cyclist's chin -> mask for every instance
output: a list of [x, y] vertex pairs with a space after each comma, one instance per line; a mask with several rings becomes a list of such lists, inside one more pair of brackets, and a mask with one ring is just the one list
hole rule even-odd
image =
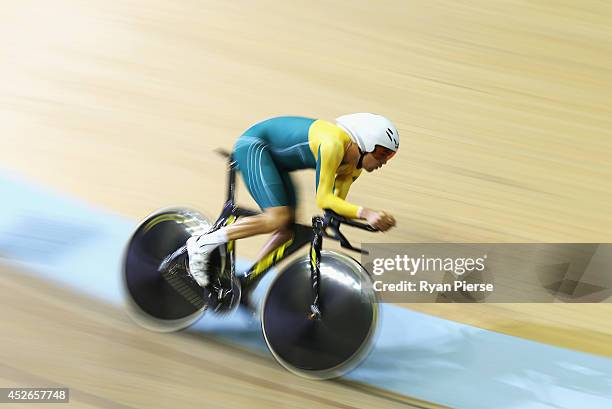
[[366, 170], [366, 172], [370, 173], [374, 171], [375, 171], [381, 167], [379, 166], [369, 165], [371, 166], [366, 166], [362, 167]]

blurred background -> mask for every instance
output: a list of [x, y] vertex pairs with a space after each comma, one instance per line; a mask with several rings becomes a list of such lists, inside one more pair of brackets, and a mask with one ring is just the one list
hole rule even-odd
[[[226, 188], [224, 160], [212, 150], [231, 147], [241, 132], [259, 120], [278, 115], [301, 115], [330, 120], [344, 113], [368, 111], [384, 114], [397, 124], [403, 141], [399, 154], [380, 172], [360, 178], [351, 189], [350, 201], [390, 212], [398, 219], [398, 228], [375, 238], [379, 242], [609, 242], [612, 238], [612, 4], [600, 1], [418, 1], [278, 1], [60, 0], [52, 1], [0, 2], [0, 329], [0, 387], [69, 385], [73, 407], [278, 407], [481, 407], [478, 399], [451, 389], [420, 385], [419, 369], [437, 367], [430, 375], [446, 386], [472, 375], [491, 377], [513, 387], [484, 407], [564, 407], [575, 399], [583, 407], [609, 407], [612, 384], [612, 308], [597, 304], [400, 305], [404, 309], [449, 330], [444, 333], [457, 344], [467, 334], [486, 334], [490, 355], [463, 358], [442, 347], [436, 352], [402, 348], [388, 351], [405, 360], [418, 359], [422, 366], [411, 367], [410, 375], [377, 368], [392, 381], [416, 378], [406, 392], [391, 391], [363, 379], [317, 382], [303, 380], [283, 370], [270, 357], [208, 335], [151, 333], [133, 324], [116, 301], [118, 262], [124, 242], [137, 221], [159, 207], [182, 204], [216, 216]], [[567, 358], [564, 379], [523, 368], [505, 372], [494, 356], [512, 354], [512, 338], [530, 343], [524, 362], [554, 349], [558, 361], [541, 363], [550, 369]], [[314, 171], [298, 174], [301, 222], [317, 212], [314, 200]], [[242, 257], [252, 260], [263, 240], [253, 238], [239, 245]], [[241, 183], [238, 194], [240, 204], [255, 206]], [[355, 242], [373, 240], [364, 233], [353, 232]], [[474, 360], [491, 360], [479, 367], [471, 366]], [[405, 339], [414, 335], [406, 321]]]

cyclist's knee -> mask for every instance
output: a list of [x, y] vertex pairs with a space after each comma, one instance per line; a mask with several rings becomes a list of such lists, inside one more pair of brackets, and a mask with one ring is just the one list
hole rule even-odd
[[288, 206], [283, 206], [281, 207], [277, 207], [266, 209], [265, 213], [266, 219], [267, 230], [271, 232], [274, 231], [284, 230], [288, 230], [293, 222], [294, 217], [292, 208]]

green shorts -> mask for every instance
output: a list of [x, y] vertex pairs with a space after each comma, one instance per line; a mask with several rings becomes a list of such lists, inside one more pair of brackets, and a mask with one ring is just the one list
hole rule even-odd
[[285, 206], [296, 207], [296, 193], [288, 170], [285, 170], [275, 162], [268, 142], [261, 138], [244, 135], [239, 138], [234, 147], [233, 156], [242, 175], [244, 181], [251, 195], [262, 210], [270, 207]]

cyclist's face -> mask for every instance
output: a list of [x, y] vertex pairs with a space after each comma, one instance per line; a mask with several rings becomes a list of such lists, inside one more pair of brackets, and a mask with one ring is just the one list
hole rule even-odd
[[388, 160], [392, 158], [396, 153], [384, 147], [377, 145], [373, 152], [369, 153], [365, 156], [362, 164], [364, 169], [368, 172], [378, 169], [387, 163]]
[[388, 158], [378, 158], [373, 155], [373, 153], [369, 153], [364, 156], [362, 164], [363, 170], [364, 168], [367, 172], [371, 172], [380, 168], [387, 163]]

